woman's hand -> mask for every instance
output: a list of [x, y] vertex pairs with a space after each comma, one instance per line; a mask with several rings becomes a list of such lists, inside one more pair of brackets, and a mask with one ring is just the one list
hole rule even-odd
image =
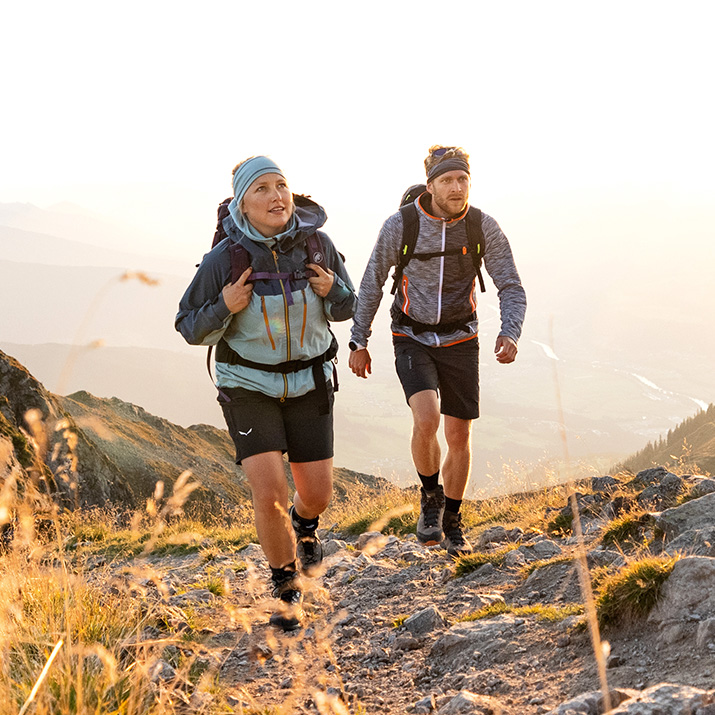
[[222, 291], [224, 302], [231, 313], [235, 314], [247, 307], [251, 300], [253, 288], [252, 283], [245, 283], [253, 270], [250, 266], [239, 278], [236, 282], [225, 286]]
[[319, 296], [325, 298], [332, 287], [334, 281], [335, 275], [333, 271], [329, 269], [327, 271], [317, 264], [307, 263], [307, 267], [313, 270], [318, 275], [308, 278], [309, 283], [314, 293]]

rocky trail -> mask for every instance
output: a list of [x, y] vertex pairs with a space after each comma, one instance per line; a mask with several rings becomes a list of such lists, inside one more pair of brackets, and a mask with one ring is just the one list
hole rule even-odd
[[[323, 575], [305, 580], [307, 627], [295, 634], [278, 633], [266, 624], [273, 607], [267, 584], [268, 568], [259, 545], [252, 544], [238, 552], [155, 557], [108, 564], [96, 557], [85, 565], [85, 577], [109, 589], [130, 590], [163, 616], [160, 627], [146, 629], [136, 641], [155, 654], [151, 669], [157, 688], [185, 701], [190, 712], [213, 712], [210, 682], [216, 679], [230, 694], [226, 704], [236, 713], [465, 713], [531, 715], [597, 715], [603, 711], [597, 668], [590, 637], [578, 605], [582, 603], [576, 563], [577, 539], [570, 535], [557, 537], [494, 525], [474, 536], [477, 554], [504, 554], [465, 573], [440, 547], [423, 547], [412, 534], [402, 538], [370, 532], [349, 539], [331, 530], [321, 531], [326, 553]], [[610, 646], [606, 670], [614, 712], [635, 715], [713, 715], [715, 708], [715, 482], [703, 478], [677, 477], [664, 470], [647, 470], [642, 491], [634, 499], [653, 506], [673, 491], [695, 490], [694, 499], [651, 514], [645, 528], [663, 536], [661, 550], [680, 556], [649, 618], [633, 619], [603, 629], [601, 636]], [[620, 502], [610, 497], [611, 477], [593, 479], [594, 494], [579, 494], [588, 567], [620, 567], [630, 559], [622, 549], [604, 546], [601, 534]], [[469, 616], [490, 605], [492, 614], [472, 621]]]

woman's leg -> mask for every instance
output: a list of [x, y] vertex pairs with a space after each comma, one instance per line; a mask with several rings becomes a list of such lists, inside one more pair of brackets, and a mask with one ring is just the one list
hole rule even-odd
[[296, 542], [294, 532], [287, 515], [288, 503], [288, 488], [281, 451], [274, 451], [257, 454], [243, 459], [241, 465], [247, 476], [252, 493], [256, 528], [259, 541], [271, 567], [280, 568], [292, 563], [296, 557]]
[[292, 462], [290, 466], [296, 488], [296, 492], [294, 496], [294, 502], [297, 513], [306, 520], [311, 520], [319, 516], [328, 506], [332, 498], [333, 478], [333, 458], [310, 462]]

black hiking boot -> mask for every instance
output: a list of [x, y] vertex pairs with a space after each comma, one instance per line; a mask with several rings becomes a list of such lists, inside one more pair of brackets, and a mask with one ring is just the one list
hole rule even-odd
[[299, 521], [296, 514], [294, 505], [292, 505], [289, 511], [290, 518], [296, 535], [296, 554], [301, 564], [302, 571], [306, 576], [311, 577], [317, 575], [323, 560], [323, 547], [317, 534], [318, 518], [316, 518], [311, 526], [307, 527]]
[[421, 510], [417, 525], [417, 540], [426, 545], [438, 545], [443, 539], [442, 525], [445, 503], [444, 491], [442, 486], [438, 485], [434, 491], [430, 492], [425, 491], [424, 487], [421, 487]]
[[280, 629], [285, 632], [290, 632], [298, 630], [303, 626], [304, 612], [302, 606], [303, 596], [301, 588], [300, 577], [296, 572], [287, 572], [278, 578], [274, 576], [272, 580], [273, 586], [272, 596], [279, 599], [278, 609], [270, 617], [269, 621], [270, 625]]
[[472, 546], [463, 534], [461, 519], [461, 514], [445, 511], [443, 519], [444, 538], [441, 543], [442, 547], [446, 549], [449, 554], [456, 557], [467, 554], [472, 553]]

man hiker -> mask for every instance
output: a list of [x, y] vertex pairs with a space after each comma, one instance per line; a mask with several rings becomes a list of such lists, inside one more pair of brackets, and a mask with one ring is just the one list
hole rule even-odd
[[[480, 270], [481, 260], [498, 290], [502, 326], [495, 345], [496, 360], [503, 365], [515, 361], [527, 302], [507, 238], [494, 219], [469, 205], [470, 171], [468, 154], [460, 147], [432, 146], [425, 161], [427, 183], [407, 190], [400, 210], [384, 222], [361, 282], [351, 336], [349, 365], [354, 374], [365, 379], [371, 371], [371, 357], [367, 347], [372, 321], [377, 311], [390, 268], [395, 266], [391, 317], [396, 369], [414, 420], [411, 442], [412, 458], [421, 483], [421, 510], [417, 527], [418, 541], [430, 545], [441, 544], [452, 556], [471, 552], [471, 547], [462, 530], [460, 509], [471, 466], [471, 421], [479, 416], [478, 341], [475, 280], [484, 289]], [[437, 436], [442, 413], [447, 450], [443, 463]]]

